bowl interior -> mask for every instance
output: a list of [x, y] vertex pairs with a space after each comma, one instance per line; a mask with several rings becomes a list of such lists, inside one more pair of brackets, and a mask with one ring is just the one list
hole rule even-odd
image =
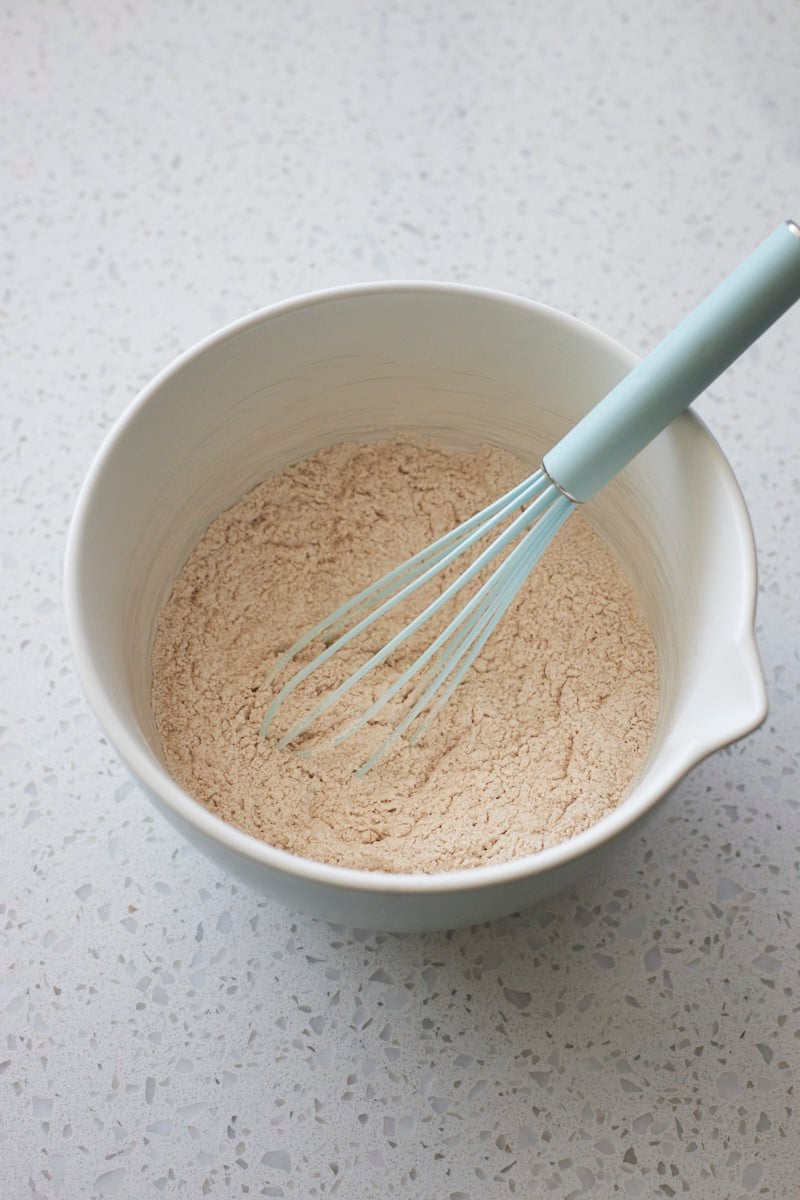
[[[137, 752], [158, 760], [160, 749], [150, 702], [150, 654], [158, 613], [185, 558], [210, 521], [262, 479], [322, 447], [341, 440], [373, 440], [401, 431], [465, 449], [490, 441], [535, 466], [545, 451], [628, 370], [636, 360], [614, 343], [568, 317], [529, 302], [470, 289], [423, 285], [378, 285], [291, 303], [239, 323], [187, 355], [152, 384], [116, 428], [86, 482], [72, 552], [80, 619], [96, 683]], [[647, 766], [624, 805], [649, 804], [700, 757], [756, 724], [763, 699], [751, 631], [755, 583], [749, 525], [736, 483], [714, 441], [694, 417], [684, 415], [674, 423], [584, 510], [625, 568], [643, 604], [656, 640], [660, 671], [660, 714]], [[718, 681], [709, 692], [709, 672]]]

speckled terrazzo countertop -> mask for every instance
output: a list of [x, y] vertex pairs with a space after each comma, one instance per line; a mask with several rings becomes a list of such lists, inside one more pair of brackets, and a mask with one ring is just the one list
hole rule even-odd
[[797, 7], [793, 0], [667, 0], [659, 5], [550, 3], [262, 3], [9, 3], [2, 14], [2, 360], [0, 799], [0, 1197], [21, 1198], [260, 1196], [477, 1200], [486, 1197], [796, 1197], [800, 1168], [796, 1081], [800, 1068], [798, 698], [798, 313], [773, 330], [699, 405], [736, 469], [754, 518], [761, 568], [759, 631], [772, 712], [759, 732], [699, 767], [603, 874], [538, 909], [480, 929], [400, 938], [329, 927], [258, 900], [183, 844], [127, 778], [89, 711], [74, 676], [60, 601], [65, 532], [79, 483], [103, 434], [144, 382], [180, 350], [227, 321], [276, 299], [334, 283], [394, 277], [456, 279], [523, 293], [576, 313], [641, 352], [783, 218], [799, 214]]

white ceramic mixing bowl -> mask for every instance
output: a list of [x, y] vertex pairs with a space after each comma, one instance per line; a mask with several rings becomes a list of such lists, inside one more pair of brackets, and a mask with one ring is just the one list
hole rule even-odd
[[452, 284], [387, 283], [342, 288], [280, 304], [239, 321], [188, 352], [144, 390], [113, 429], [88, 472], [71, 526], [66, 563], [66, 603], [75, 656], [87, 694], [114, 746], [159, 809], [198, 848], [261, 892], [293, 908], [356, 927], [411, 931], [480, 922], [525, 907], [576, 880], [641, 820], [702, 758], [758, 726], [766, 712], [765, 686], [753, 634], [757, 571], [750, 523], [738, 485], [717, 444], [694, 414], [682, 415], [583, 511], [628, 570], [653, 628], [660, 665], [660, 713], [648, 761], [636, 785], [612, 813], [571, 841], [511, 863], [433, 875], [373, 873], [312, 862], [264, 844], [212, 815], [173, 781], [163, 765], [150, 702], [150, 657], [157, 615], [186, 556], [212, 520], [263, 478], [332, 442], [385, 437], [398, 429], [434, 438], [451, 447], [475, 447], [488, 440], [537, 466], [542, 454], [636, 362], [633, 356], [608, 338], [558, 311], [519, 298]]

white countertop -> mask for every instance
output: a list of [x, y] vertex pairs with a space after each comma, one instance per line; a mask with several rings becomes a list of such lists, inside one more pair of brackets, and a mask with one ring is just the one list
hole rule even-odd
[[0, 1196], [8, 1198], [263, 1196], [475, 1200], [486, 1197], [795, 1197], [800, 1169], [798, 927], [798, 416], [800, 311], [788, 315], [698, 405], [735, 467], [753, 516], [762, 570], [758, 627], [772, 710], [759, 732], [698, 767], [606, 871], [538, 909], [480, 929], [400, 938], [335, 929], [261, 901], [186, 846], [129, 780], [88, 709], [74, 674], [61, 605], [64, 538], [78, 486], [104, 433], [144, 383], [179, 351], [227, 321], [280, 298], [340, 282], [397, 277], [465, 280], [539, 298], [593, 323], [642, 352], [784, 218], [799, 215], [797, 6], [787, 0], [666, 0], [661, 5], [383, 0], [97, 3], [11, 0], [2, 19], [2, 363], [0, 799], [4, 848], [0, 868]]

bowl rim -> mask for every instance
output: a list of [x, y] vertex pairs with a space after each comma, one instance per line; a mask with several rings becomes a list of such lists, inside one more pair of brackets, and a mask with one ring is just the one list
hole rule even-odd
[[311, 291], [259, 308], [200, 339], [157, 373], [133, 399], [107, 432], [81, 485], [68, 531], [64, 569], [64, 595], [68, 629], [78, 675], [90, 704], [114, 748], [136, 779], [177, 817], [226, 850], [258, 866], [314, 884], [357, 892], [421, 896], [477, 890], [509, 884], [572, 865], [634, 825], [651, 810], [704, 758], [755, 729], [767, 714], [766, 688], [755, 639], [754, 625], [757, 590], [757, 559], [751, 520], [735, 475], [720, 446], [696, 412], [689, 410], [676, 419], [693, 424], [714, 462], [736, 520], [741, 586], [731, 592], [741, 600], [730, 649], [738, 654], [751, 692], [726, 730], [717, 727], [713, 736], [700, 737], [697, 730], [687, 727], [685, 743], [666, 768], [648, 773], [646, 788], [637, 784], [619, 806], [575, 837], [538, 852], [501, 863], [437, 872], [387, 872], [340, 866], [309, 859], [271, 845], [243, 831], [210, 811], [175, 782], [151, 750], [146, 752], [108, 697], [96, 669], [81, 584], [87, 522], [92, 510], [95, 490], [108, 458], [131, 425], [166, 384], [206, 352], [264, 322], [302, 308], [343, 299], [369, 298], [385, 293], [417, 292], [482, 300], [519, 309], [566, 328], [631, 369], [639, 358], [611, 337], [582, 320], [545, 303], [510, 292], [475, 285], [431, 280], [398, 279], [355, 283]]

